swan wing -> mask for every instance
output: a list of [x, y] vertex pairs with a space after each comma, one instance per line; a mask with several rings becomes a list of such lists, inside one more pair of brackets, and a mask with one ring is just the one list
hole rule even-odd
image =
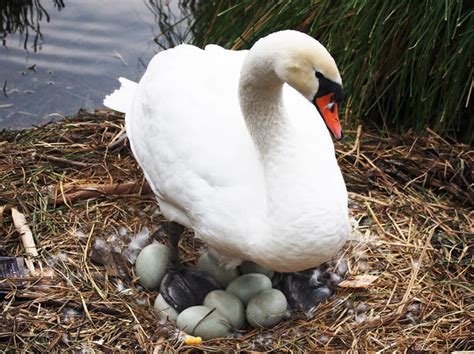
[[265, 212], [265, 187], [263, 171], [240, 110], [238, 95], [238, 83], [240, 71], [246, 51], [229, 51], [214, 45], [203, 50], [190, 45], [182, 45], [157, 54], [152, 60], [135, 90], [135, 96], [126, 114], [126, 127], [132, 150], [148, 181], [155, 192], [165, 217], [194, 229], [208, 243], [222, 249], [243, 248], [249, 247], [241, 239], [234, 242], [228, 239], [248, 234], [251, 229], [254, 234], [258, 228], [254, 223], [262, 223]]

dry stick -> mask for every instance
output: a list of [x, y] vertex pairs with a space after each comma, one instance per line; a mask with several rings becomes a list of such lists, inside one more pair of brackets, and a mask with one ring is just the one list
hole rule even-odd
[[27, 225], [25, 216], [21, 213], [14, 207], [11, 208], [13, 222], [17, 231], [21, 237], [22, 243], [28, 256], [24, 260], [27, 267], [31, 275], [36, 275], [37, 273], [33, 263], [30, 258], [30, 256], [37, 257], [38, 253], [33, 237], [30, 227]]
[[359, 199], [364, 201], [368, 201], [379, 204], [383, 206], [389, 207], [392, 205], [374, 198], [369, 197], [359, 194], [352, 192], [348, 192], [349, 197], [352, 199]]
[[[358, 125], [356, 136], [356, 138], [353, 146], [352, 149], [346, 152], [342, 152], [341, 156], [337, 159], [339, 161], [345, 157], [349, 155], [352, 155], [355, 151], [359, 152], [360, 146], [360, 138], [362, 129], [362, 125]], [[357, 153], [357, 155], [355, 163], [356, 163], [359, 158], [359, 153]]]
[[405, 235], [404, 235], [402, 230], [400, 228], [396, 222], [388, 212], [386, 212], [387, 217], [391, 220], [392, 224], [397, 232], [401, 237], [401, 238], [405, 239]]
[[58, 157], [45, 155], [41, 154], [34, 154], [34, 157], [37, 157], [48, 160], [52, 162], [56, 162], [58, 163], [70, 165], [75, 167], [84, 168], [88, 168], [94, 166], [91, 164], [81, 162]]
[[428, 127], [425, 129], [431, 134], [442, 141], [442, 142], [448, 146], [451, 146], [451, 144], [446, 140], [439, 135], [434, 131]]
[[82, 293], [79, 292], [79, 296], [81, 300], [82, 305], [87, 318], [88, 318], [91, 323], [94, 323], [91, 316], [86, 303], [84, 298], [82, 294]]
[[127, 136], [125, 129], [122, 129], [114, 138], [110, 144], [106, 147], [110, 150], [113, 150], [122, 145], [124, 144], [122, 143], [126, 140]]
[[11, 208], [13, 222], [17, 231], [20, 233], [21, 237], [22, 243], [28, 255], [36, 257], [38, 254], [31, 230], [29, 226], [27, 225], [26, 220], [24, 214], [21, 213], [14, 207]]
[[142, 326], [139, 320], [136, 316], [132, 309], [127, 302], [126, 304], [125, 302], [125, 306], [127, 307], [135, 321], [135, 322], [140, 330], [141, 330], [142, 334], [144, 334], [147, 339], [151, 339], [150, 338]]
[[409, 282], [408, 286], [396, 312], [397, 315], [399, 315], [403, 312], [407, 305], [408, 297], [409, 297], [420, 268], [421, 268], [421, 264], [426, 253], [426, 251], [433, 235], [435, 230], [439, 226], [438, 224], [431, 228], [429, 235], [426, 240], [420, 256], [414, 267], [411, 278]]
[[3, 221], [3, 215], [4, 211], [8, 208], [7, 207], [6, 205], [2, 205], [1, 207], [0, 205], [0, 223], [4, 222]]
[[381, 232], [382, 236], [385, 232], [385, 231], [377, 217], [374, 212], [370, 206], [371, 205], [367, 202], [365, 202], [365, 204], [367, 208], [368, 209], [372, 219], [373, 219]]
[[387, 176], [388, 175], [377, 166], [375, 164], [366, 154], [362, 153], [360, 155], [367, 161], [372, 168], [378, 172], [380, 176], [388, 186], [392, 186], [393, 185], [393, 181], [392, 183]]
[[94, 280], [90, 272], [87, 262], [88, 255], [88, 251], [90, 247], [95, 224], [92, 224], [91, 230], [89, 233], [88, 239], [83, 254], [83, 262], [86, 273], [93, 287], [104, 301], [107, 301], [107, 299], [103, 292], [100, 289]]
[[[62, 178], [59, 183], [59, 189], [61, 193], [61, 199], [68, 208], [72, 209], [72, 207], [71, 207], [66, 199], [64, 191], [64, 187], [63, 180]], [[56, 206], [56, 202], [55, 201], [54, 206]]]

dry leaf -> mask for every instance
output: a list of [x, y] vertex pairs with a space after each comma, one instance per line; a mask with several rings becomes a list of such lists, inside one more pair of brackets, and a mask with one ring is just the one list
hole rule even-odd
[[378, 276], [370, 275], [357, 275], [351, 279], [345, 280], [338, 284], [339, 287], [346, 288], [366, 288], [370, 285], [376, 280], [378, 279]]
[[129, 182], [106, 184], [73, 185], [65, 186], [64, 193], [61, 193], [57, 188], [53, 191], [54, 195], [50, 200], [51, 204], [56, 205], [68, 203], [74, 203], [75, 201], [99, 197], [109, 195], [116, 195], [137, 194], [142, 195], [151, 194], [152, 191], [147, 183], [143, 183], [140, 181], [129, 181]]

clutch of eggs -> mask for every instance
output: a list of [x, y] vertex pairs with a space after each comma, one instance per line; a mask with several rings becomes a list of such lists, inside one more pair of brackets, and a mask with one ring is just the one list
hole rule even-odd
[[[243, 262], [239, 269], [228, 270], [220, 266], [217, 260], [208, 252], [203, 252], [197, 263], [197, 269], [210, 275], [226, 289], [212, 291], [207, 294], [202, 305], [190, 307], [179, 313], [167, 303], [159, 293], [154, 304], [154, 310], [160, 320], [164, 321], [168, 320], [175, 321], [178, 328], [191, 335], [209, 339], [228, 336], [235, 330], [240, 330], [245, 327], [246, 323], [253, 327], [262, 327], [271, 328], [280, 322], [286, 314], [287, 308], [287, 300], [281, 291], [272, 288], [273, 271], [260, 266], [252, 262]], [[144, 247], [137, 258], [136, 271], [140, 284], [151, 290], [158, 289], [169, 262], [169, 248], [161, 244], [155, 243]]]

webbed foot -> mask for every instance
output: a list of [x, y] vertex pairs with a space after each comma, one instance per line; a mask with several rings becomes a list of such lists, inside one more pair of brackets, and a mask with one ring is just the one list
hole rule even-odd
[[221, 285], [208, 274], [188, 268], [183, 266], [179, 259], [178, 246], [180, 237], [184, 230], [184, 226], [172, 222], [163, 225], [163, 231], [170, 237], [170, 265], [163, 278], [160, 285], [160, 292], [166, 302], [177, 311], [180, 312], [189, 307], [202, 304], [206, 295], [213, 290], [222, 289]]
[[165, 274], [160, 286], [160, 292], [167, 303], [179, 312], [189, 307], [202, 304], [206, 295], [211, 291], [219, 289], [222, 289], [219, 283], [206, 273], [182, 267], [181, 269], [169, 269]]

